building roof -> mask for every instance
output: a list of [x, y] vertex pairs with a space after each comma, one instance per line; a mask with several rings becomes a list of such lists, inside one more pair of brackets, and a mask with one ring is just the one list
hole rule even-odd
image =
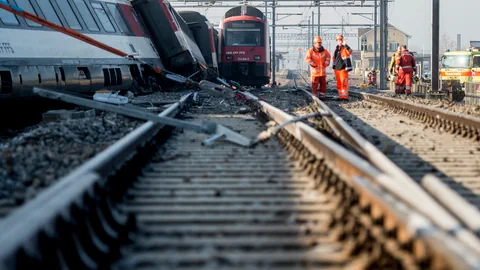
[[[372, 28], [361, 28], [359, 29], [358, 30], [358, 36], [360, 37], [368, 34], [375, 30]], [[393, 25], [392, 24], [388, 24], [389, 29], [390, 28], [393, 28], [402, 33], [409, 38], [413, 37], [412, 36], [403, 31], [399, 29]]]
[[359, 37], [364, 35], [372, 30], [371, 28], [359, 28], [358, 31], [358, 35]]

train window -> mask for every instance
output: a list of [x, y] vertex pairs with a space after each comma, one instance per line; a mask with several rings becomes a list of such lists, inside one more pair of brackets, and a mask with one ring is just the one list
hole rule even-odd
[[480, 56], [476, 56], [478, 57], [474, 57], [473, 60], [473, 68], [479, 68], [480, 66]]
[[110, 74], [108, 69], [103, 69], [104, 79], [104, 86], [110, 86]]
[[[5, 10], [1, 9], [0, 10], [0, 20], [6, 25], [19, 25], [19, 21], [17, 19], [15, 15]], [[8, 4], [8, 1], [7, 2]]]
[[116, 76], [117, 82], [116, 80], [117, 85], [122, 85], [122, 76], [121, 69], [119, 68], [115, 68]]
[[61, 75], [61, 79], [64, 83], [66, 80], [64, 69], [63, 67], [59, 67], [59, 68]]
[[133, 17], [140, 28], [142, 32], [142, 33], [146, 34], [147, 33], [143, 26], [143, 25], [137, 14], [133, 9], [132, 7], [131, 12]]
[[0, 93], [12, 93], [13, 89], [13, 85], [12, 78], [10, 71], [0, 71]]
[[78, 9], [79, 12], [85, 23], [87, 27], [90, 31], [95, 31], [97, 32], [101, 30], [99, 28], [95, 21], [93, 16], [84, 0], [73, 0]]
[[40, 85], [42, 82], [41, 76], [42, 75], [38, 74], [38, 81]]
[[226, 33], [225, 34], [225, 46], [263, 46], [264, 42], [263, 34], [264, 32], [264, 24], [257, 22], [250, 22], [246, 23], [238, 22], [233, 22], [229, 23], [226, 23], [224, 28]]
[[79, 77], [82, 79], [90, 80], [91, 78], [90, 73], [88, 67], [77, 67], [77, 69], [79, 72]]
[[131, 33], [131, 32], [124, 20], [124, 19], [118, 7], [114, 4], [110, 3], [106, 3], [107, 6], [109, 10], [113, 16], [122, 33]]
[[[35, 11], [30, 1], [26, 0], [16, 0], [18, 6], [29, 12], [33, 14], [38, 15]], [[41, 25], [30, 20], [26, 20], [27, 25], [28, 25], [32, 27], [42, 27]]]
[[94, 10], [101, 22], [106, 32], [115, 32], [115, 30], [112, 23], [106, 12], [100, 3], [93, 3], [94, 2], [91, 3]]
[[38, 0], [37, 3], [40, 8], [46, 19], [58, 25], [62, 25], [62, 24], [57, 14], [50, 1], [46, 0]]
[[115, 86], [117, 81], [115, 70], [116, 69], [110, 68], [109, 70], [111, 82], [109, 83], [113, 86]]
[[63, 0], [57, 0], [56, 2], [64, 16], [64, 17], [67, 22], [69, 27], [72, 29], [78, 30], [82, 30], [82, 28], [79, 21], [77, 17], [73, 11], [72, 8], [68, 2], [69, 1]]

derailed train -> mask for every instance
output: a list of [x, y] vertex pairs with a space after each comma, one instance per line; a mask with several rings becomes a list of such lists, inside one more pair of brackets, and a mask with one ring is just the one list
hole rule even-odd
[[120, 90], [129, 89], [134, 85], [149, 89], [154, 88], [163, 83], [148, 66], [150, 65], [196, 79], [209, 79], [211, 75], [218, 76], [219, 66], [218, 60], [219, 42], [218, 33], [205, 17], [196, 12], [177, 12], [165, 0], [7, 0], [7, 2], [55, 23], [79, 32], [108, 45], [123, 51], [148, 64], [144, 65], [130, 59], [118, 56], [55, 31], [0, 9], [0, 101], [32, 97], [32, 88], [37, 86], [77, 93], [90, 93], [100, 90]]
[[[0, 99], [6, 99], [30, 97], [34, 86], [39, 86], [68, 91], [83, 93], [102, 89], [119, 90], [131, 86], [133, 80], [142, 78], [142, 67], [133, 61], [110, 53], [15, 15], [4, 10], [0, 10], [0, 82]], [[162, 62], [151, 41], [147, 32], [140, 22], [129, 1], [123, 0], [96, 1], [72, 0], [7, 0], [10, 4], [19, 6], [28, 12], [33, 13], [54, 23], [80, 32], [103, 43], [131, 54], [154, 66], [161, 66]]]

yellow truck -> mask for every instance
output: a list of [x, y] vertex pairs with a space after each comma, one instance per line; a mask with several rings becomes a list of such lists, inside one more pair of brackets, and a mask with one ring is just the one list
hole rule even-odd
[[464, 87], [465, 83], [472, 81], [473, 55], [473, 51], [453, 51], [451, 52], [446, 52], [442, 57], [442, 65], [440, 71], [440, 77], [442, 85], [442, 89], [447, 90], [460, 90]]
[[442, 84], [442, 89], [458, 90], [463, 88], [467, 82], [480, 82], [480, 41], [470, 41], [470, 49], [463, 51], [454, 51], [445, 53], [442, 58], [442, 66], [440, 72], [440, 77]]
[[474, 48], [473, 53], [472, 76], [472, 82], [479, 83], [480, 83], [480, 50], [475, 49]]

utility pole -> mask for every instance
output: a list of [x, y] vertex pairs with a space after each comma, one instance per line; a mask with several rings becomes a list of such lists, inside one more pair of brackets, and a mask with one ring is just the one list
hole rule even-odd
[[440, 91], [439, 80], [439, 28], [440, 24], [439, 20], [440, 14], [440, 0], [433, 0], [433, 5], [432, 12], [433, 10], [432, 19], [432, 61], [431, 65], [432, 83], [432, 91]]
[[461, 51], [462, 50], [461, 47], [462, 49], [461, 40], [461, 34], [457, 34], [457, 51]]
[[318, 36], [321, 36], [321, 25], [320, 27], [321, 22], [321, 18], [319, 17], [321, 17], [320, 10], [321, 12], [320, 6], [320, 2], [318, 2], [318, 26], [317, 33], [318, 31]]
[[342, 35], [344, 35], [344, 18], [342, 15]]
[[386, 89], [386, 67], [387, 53], [388, 31], [388, 0], [380, 0], [380, 89]]
[[[308, 23], [308, 33], [306, 41], [307, 39], [307, 45], [306, 52], [308, 51], [310, 47], [310, 43], [309, 40], [311, 36], [311, 26], [310, 28], [311, 22], [311, 18], [309, 18]], [[312, 74], [310, 74], [310, 70], [307, 65], [307, 68], [309, 76]], [[313, 30], [313, 27], [312, 28]]]
[[384, 0], [385, 4], [384, 12], [385, 16], [384, 20], [385, 26], [385, 30], [383, 33], [385, 37], [384, 36], [385, 44], [384, 48], [385, 58], [385, 72], [387, 72], [388, 62], [388, 50], [389, 42], [388, 38], [389, 34], [388, 12], [388, 4], [389, 0]]
[[375, 0], [374, 17], [374, 58], [374, 70], [375, 72], [378, 68], [378, 59], [377, 55], [378, 49], [378, 36], [377, 38], [378, 32], [378, 11], [377, 6], [378, 8], [378, 0]]
[[266, 0], [265, 3], [265, 9], [264, 13], [266, 18], [268, 19], [268, 14], [267, 16], [268, 12], [267, 7], [268, 2]]
[[314, 23], [315, 25], [314, 15], [314, 11], [312, 11], [312, 39], [311, 37], [312, 42], [313, 42], [315, 35], [315, 30]]
[[272, 34], [272, 85], [275, 86], [276, 84], [275, 71], [276, 73], [276, 61], [275, 44], [276, 40], [275, 35], [276, 28], [275, 26], [276, 20], [275, 9], [275, 1], [273, 1], [272, 4], [272, 27], [273, 25]]

